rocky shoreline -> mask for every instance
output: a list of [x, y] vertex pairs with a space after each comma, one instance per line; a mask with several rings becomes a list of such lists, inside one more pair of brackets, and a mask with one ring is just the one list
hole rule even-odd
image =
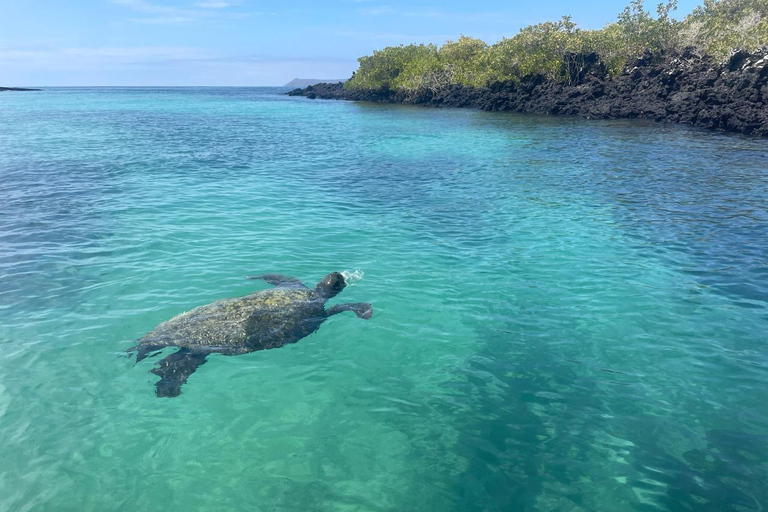
[[399, 103], [415, 105], [474, 108], [490, 111], [506, 111], [578, 116], [596, 119], [639, 118], [663, 122], [682, 123], [705, 128], [768, 138], [768, 49], [752, 52], [735, 52], [726, 63], [717, 63], [707, 56], [701, 57], [689, 51], [659, 59], [648, 53], [631, 63], [617, 76], [610, 76], [596, 55], [583, 56], [581, 68], [566, 70], [570, 84], [550, 81], [539, 75], [527, 76], [518, 82], [499, 82], [483, 89], [453, 85], [437, 90], [424, 89], [414, 92], [381, 90], [345, 90], [342, 84], [320, 84], [290, 91], [289, 95], [314, 98]]
[[25, 91], [40, 91], [40, 89], [21, 88], [11, 87], [0, 87], [0, 92], [20, 91], [24, 92]]

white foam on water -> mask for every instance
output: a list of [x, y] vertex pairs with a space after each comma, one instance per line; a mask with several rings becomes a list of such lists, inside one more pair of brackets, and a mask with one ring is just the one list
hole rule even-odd
[[359, 269], [349, 271], [351, 270], [345, 270], [341, 272], [346, 282], [347, 286], [350, 286], [360, 281], [364, 278], [364, 271]]

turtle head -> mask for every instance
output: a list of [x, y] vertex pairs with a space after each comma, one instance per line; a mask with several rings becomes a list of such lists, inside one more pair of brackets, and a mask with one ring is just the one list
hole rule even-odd
[[343, 275], [338, 272], [332, 272], [323, 278], [315, 287], [315, 292], [324, 298], [329, 299], [334, 297], [346, 287], [347, 283]]

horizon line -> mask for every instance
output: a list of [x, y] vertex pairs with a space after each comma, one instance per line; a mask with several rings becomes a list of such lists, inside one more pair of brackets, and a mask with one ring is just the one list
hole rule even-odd
[[[285, 88], [292, 86], [282, 85], [48, 85], [44, 86], [38, 85], [1, 85], [0, 88], [36, 88], [40, 89], [61, 88], [172, 88], [202, 88], [206, 87], [225, 88], [246, 88], [269, 87]], [[330, 83], [338, 83], [336, 82], [327, 82]]]

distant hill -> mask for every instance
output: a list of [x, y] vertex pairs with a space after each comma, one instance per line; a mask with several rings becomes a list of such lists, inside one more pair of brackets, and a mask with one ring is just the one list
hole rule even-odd
[[347, 79], [307, 79], [295, 78], [284, 86], [286, 87], [303, 88], [311, 85], [315, 85], [319, 83], [334, 83], [345, 82]]

